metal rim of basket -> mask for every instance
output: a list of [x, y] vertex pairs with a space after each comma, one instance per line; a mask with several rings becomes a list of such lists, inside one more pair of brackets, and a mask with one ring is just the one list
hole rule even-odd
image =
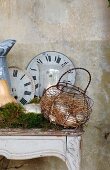
[[[56, 85], [59, 90], [60, 90], [59, 88], [59, 84], [61, 87], [61, 84], [64, 84], [66, 86], [64, 87], [69, 86], [70, 86], [74, 88], [76, 91], [80, 91], [80, 92], [85, 94], [91, 82], [91, 76], [90, 72], [86, 69], [81, 67], [76, 67], [78, 68], [74, 68], [70, 69], [63, 74], [62, 75], [59, 79], [57, 84]], [[66, 75], [68, 73], [70, 73], [74, 70], [82, 70], [88, 73], [89, 77], [88, 83], [85, 89], [83, 90], [80, 88], [67, 82], [61, 82], [61, 80], [65, 74]], [[64, 88], [61, 89], [62, 91], [63, 89]]]

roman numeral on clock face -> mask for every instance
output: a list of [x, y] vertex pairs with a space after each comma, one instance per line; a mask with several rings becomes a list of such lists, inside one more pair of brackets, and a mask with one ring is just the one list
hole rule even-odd
[[40, 63], [38, 64], [43, 63], [41, 60], [42, 59], [37, 59], [37, 63]]
[[27, 86], [31, 84], [31, 82], [27, 82], [29, 83], [25, 83], [24, 86]]
[[61, 60], [62, 59], [58, 56], [59, 57], [55, 56], [55, 60], [54, 61], [59, 64]]
[[51, 56], [45, 56], [46, 60], [50, 62], [51, 62]]
[[38, 71], [36, 69], [32, 68], [30, 68], [30, 70], [34, 71]]
[[37, 89], [39, 85], [37, 83], [35, 86], [35, 89]]
[[25, 90], [24, 95], [31, 95], [31, 92], [30, 91], [26, 91]]
[[70, 62], [64, 62], [64, 63], [60, 65], [63, 67]]
[[36, 76], [32, 76], [34, 80], [36, 80]]
[[13, 70], [13, 77], [17, 77], [18, 71], [19, 70]]
[[24, 105], [25, 104], [28, 102], [23, 98], [21, 98], [20, 102]]

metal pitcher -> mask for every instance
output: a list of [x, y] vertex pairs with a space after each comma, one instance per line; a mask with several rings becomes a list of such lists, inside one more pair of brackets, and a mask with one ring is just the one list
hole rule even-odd
[[7, 81], [10, 88], [11, 88], [11, 84], [9, 74], [6, 60], [6, 56], [16, 42], [16, 40], [12, 40], [10, 39], [5, 41], [4, 41], [0, 43], [0, 79], [6, 80]]

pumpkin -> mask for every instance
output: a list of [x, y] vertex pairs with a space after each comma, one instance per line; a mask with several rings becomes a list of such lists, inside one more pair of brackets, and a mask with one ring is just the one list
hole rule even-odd
[[0, 107], [8, 103], [12, 103], [12, 102], [16, 103], [16, 99], [15, 101], [14, 97], [11, 96], [8, 84], [6, 80], [0, 80]]

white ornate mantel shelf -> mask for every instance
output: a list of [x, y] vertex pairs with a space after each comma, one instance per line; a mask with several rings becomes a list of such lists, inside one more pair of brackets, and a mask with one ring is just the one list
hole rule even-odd
[[18, 129], [1, 129], [0, 132], [0, 155], [4, 156], [8, 159], [14, 159], [18, 160], [29, 159], [40, 157], [49, 156], [55, 156], [61, 158], [66, 164], [68, 168], [68, 170], [79, 170], [80, 168], [80, 152], [81, 140], [81, 136], [82, 132], [80, 131], [67, 130], [55, 131], [51, 130], [47, 131], [45, 131], [38, 129], [33, 129], [29, 130], [25, 129], [26, 130]]

